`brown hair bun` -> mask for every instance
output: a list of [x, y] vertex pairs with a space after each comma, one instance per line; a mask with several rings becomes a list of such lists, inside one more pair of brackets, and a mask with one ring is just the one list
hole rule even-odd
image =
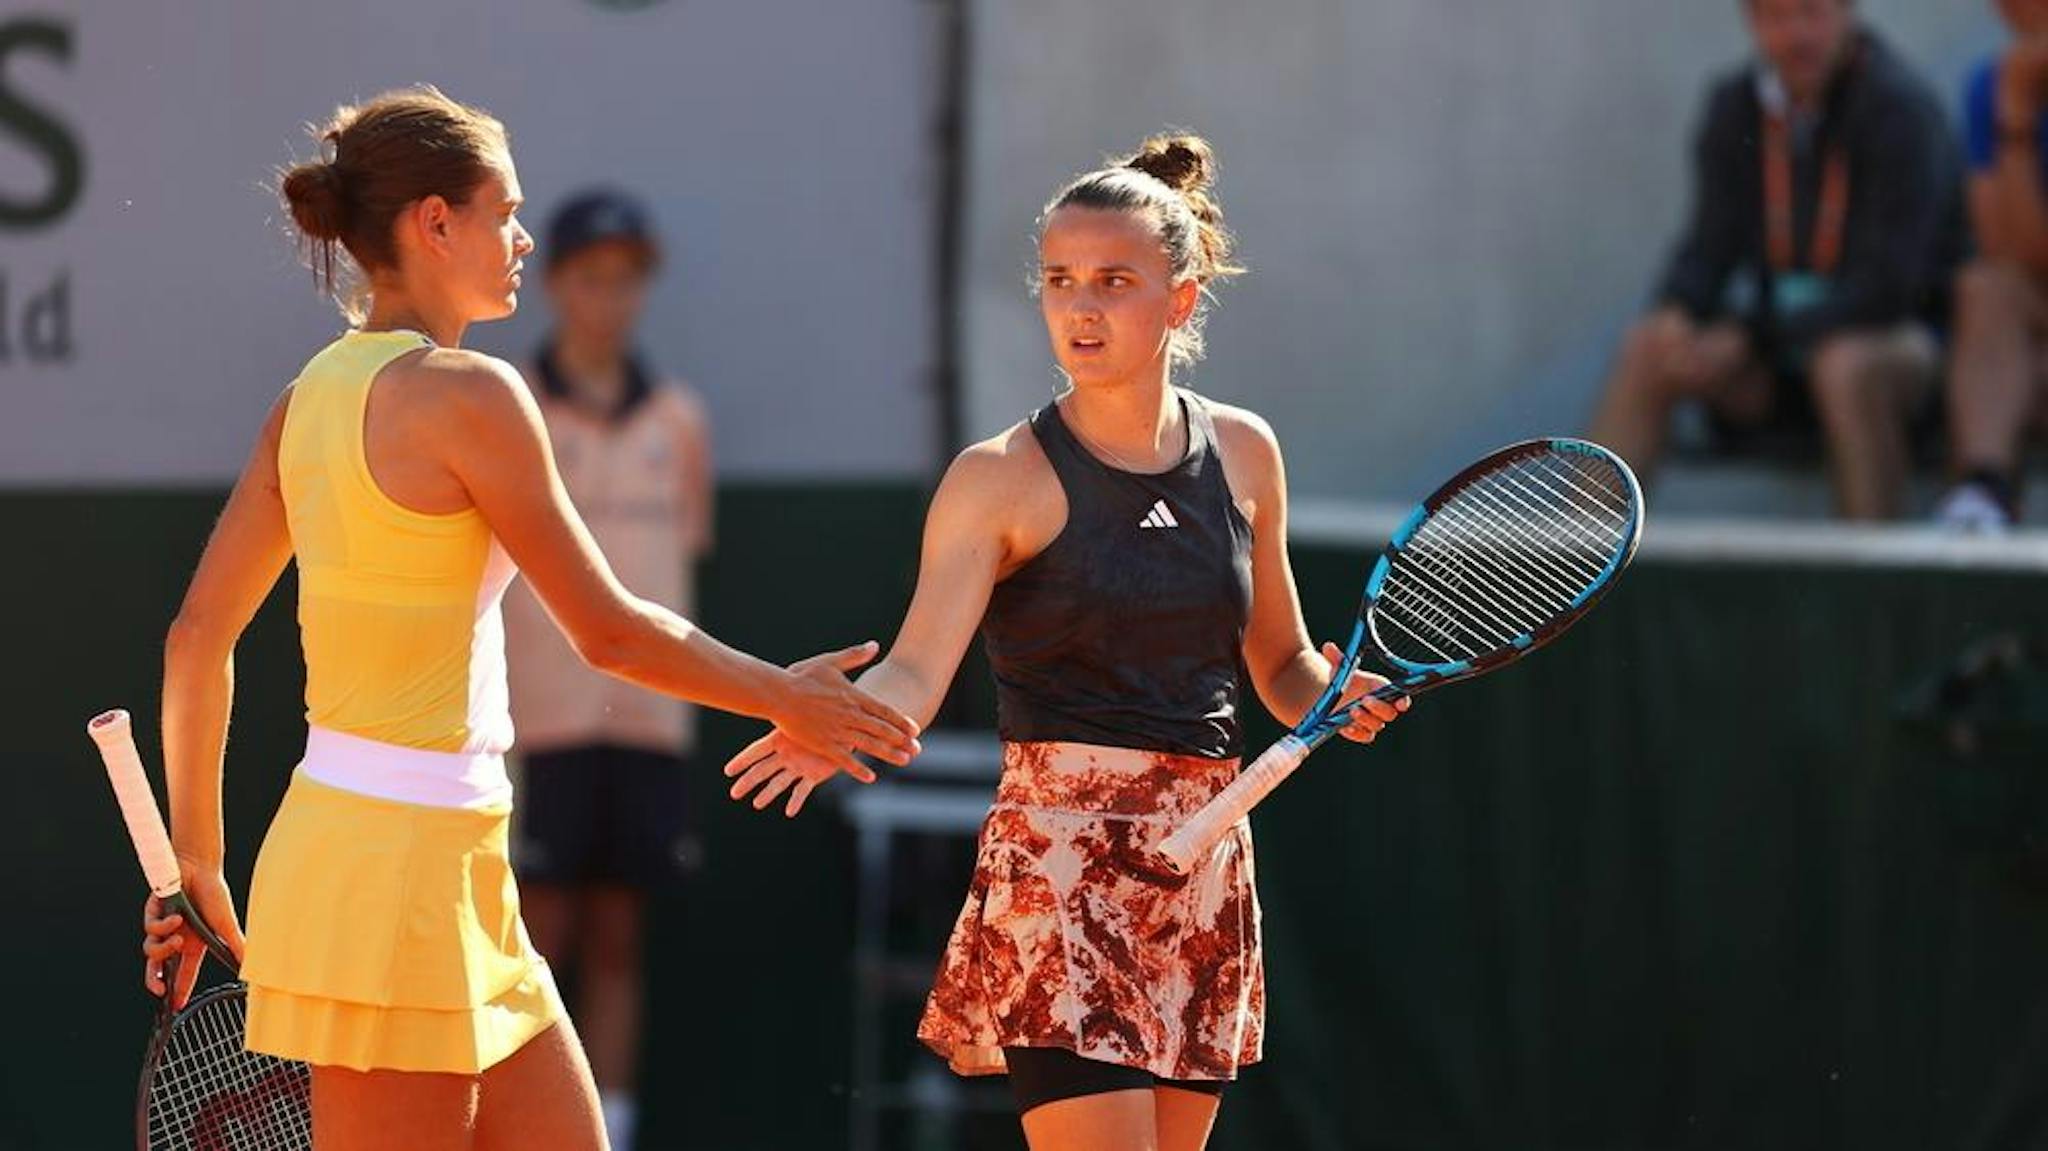
[[1147, 138], [1137, 151], [1125, 160], [1124, 165], [1152, 176], [1177, 192], [1206, 191], [1214, 182], [1215, 161], [1212, 148], [1202, 137], [1190, 134], [1161, 134]]
[[340, 173], [331, 161], [319, 160], [293, 166], [283, 177], [280, 189], [298, 229], [310, 241], [338, 241], [346, 234], [348, 221], [346, 190]]

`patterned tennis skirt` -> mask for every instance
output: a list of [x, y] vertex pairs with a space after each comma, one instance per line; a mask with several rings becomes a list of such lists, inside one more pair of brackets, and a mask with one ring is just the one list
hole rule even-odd
[[1261, 1056], [1265, 999], [1249, 825], [1241, 823], [1185, 878], [1152, 859], [1152, 847], [1237, 776], [1237, 762], [1069, 743], [1006, 743], [1002, 779], [981, 836], [975, 873], [919, 1027], [919, 1037], [964, 1075], [1004, 1073], [1003, 1047], [1053, 1047], [1172, 1079], [1227, 1080]]

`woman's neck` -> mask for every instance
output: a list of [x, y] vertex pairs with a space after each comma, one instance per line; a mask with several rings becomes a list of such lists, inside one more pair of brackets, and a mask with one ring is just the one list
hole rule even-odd
[[1062, 412], [1068, 424], [1087, 446], [1127, 470], [1149, 472], [1168, 469], [1185, 457], [1187, 441], [1184, 413], [1164, 373], [1131, 381], [1071, 388], [1061, 400]]
[[459, 347], [469, 321], [457, 308], [421, 299], [396, 286], [373, 287], [369, 312], [362, 326], [365, 331], [411, 330], [425, 335], [437, 345], [446, 348]]

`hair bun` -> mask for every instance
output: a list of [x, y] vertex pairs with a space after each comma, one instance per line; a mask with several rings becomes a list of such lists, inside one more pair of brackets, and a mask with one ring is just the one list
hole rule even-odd
[[298, 228], [307, 238], [317, 241], [339, 240], [346, 232], [348, 204], [344, 182], [335, 164], [322, 159], [293, 166], [284, 177], [279, 188]]
[[1178, 192], [1205, 191], [1214, 181], [1215, 164], [1213, 150], [1203, 137], [1191, 134], [1164, 134], [1147, 138], [1137, 151], [1125, 161], [1125, 166], [1152, 176]]

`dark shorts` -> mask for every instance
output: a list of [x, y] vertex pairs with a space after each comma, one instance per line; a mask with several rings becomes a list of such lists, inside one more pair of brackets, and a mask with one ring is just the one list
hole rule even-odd
[[1069, 1099], [1127, 1090], [1148, 1090], [1162, 1086], [1220, 1098], [1226, 1083], [1218, 1080], [1170, 1080], [1142, 1069], [1088, 1059], [1061, 1048], [1008, 1047], [1003, 1050], [1013, 1095], [1020, 1115], [1046, 1104]]
[[692, 868], [696, 843], [687, 819], [685, 757], [627, 747], [594, 745], [526, 754], [512, 859], [517, 876], [525, 883], [596, 884], [648, 887], [670, 881]]

